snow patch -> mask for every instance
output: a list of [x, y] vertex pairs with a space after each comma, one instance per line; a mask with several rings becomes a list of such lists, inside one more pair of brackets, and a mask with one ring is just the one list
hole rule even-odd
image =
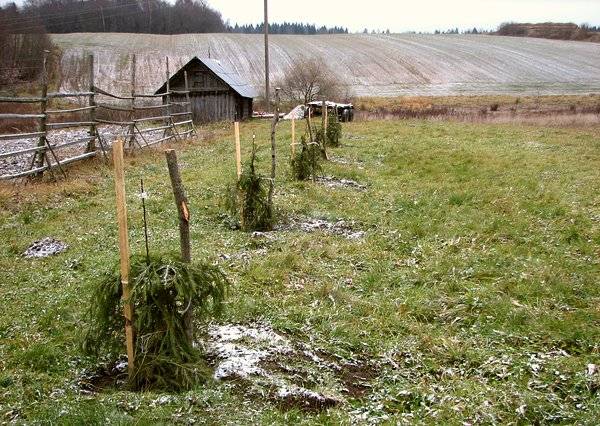
[[367, 186], [350, 179], [338, 178], [331, 176], [323, 176], [321, 177], [317, 177], [316, 181], [327, 187], [332, 188], [346, 188], [355, 189], [361, 191], [367, 190]]
[[53, 238], [46, 237], [41, 240], [36, 241], [29, 246], [23, 254], [24, 257], [31, 258], [42, 258], [57, 254], [67, 250], [68, 246], [64, 243], [60, 241]]

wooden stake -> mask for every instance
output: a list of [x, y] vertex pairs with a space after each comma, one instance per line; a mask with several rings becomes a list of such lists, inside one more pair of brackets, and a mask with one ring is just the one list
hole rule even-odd
[[[189, 227], [190, 215], [187, 198], [180, 174], [176, 153], [173, 149], [165, 150], [166, 159], [172, 187], [179, 216], [179, 221], [180, 241], [182, 261], [187, 263], [191, 263], [191, 252], [190, 231]], [[191, 299], [184, 314], [184, 321], [186, 333], [189, 343], [192, 344], [193, 340], [193, 304]]]
[[323, 125], [323, 127], [326, 135], [328, 124], [328, 110], [326, 102], [327, 101], [323, 101], [322, 107]]
[[126, 341], [129, 378], [133, 377], [134, 372], [135, 352], [134, 340], [133, 317], [134, 314], [133, 305], [130, 300], [131, 290], [129, 283], [130, 259], [130, 252], [128, 236], [127, 213], [123, 159], [123, 141], [119, 139], [113, 144], [113, 160], [115, 172], [115, 181], [116, 201], [117, 217], [119, 233], [120, 269], [121, 282], [123, 293]]
[[291, 139], [292, 137], [291, 148], [292, 158], [295, 158], [296, 145], [295, 128], [295, 118], [292, 117], [291, 126]]
[[239, 122], [235, 121], [234, 124], [235, 143], [236, 155], [236, 165], [237, 175], [238, 181], [240, 178], [242, 173], [241, 156], [240, 132], [239, 126]]

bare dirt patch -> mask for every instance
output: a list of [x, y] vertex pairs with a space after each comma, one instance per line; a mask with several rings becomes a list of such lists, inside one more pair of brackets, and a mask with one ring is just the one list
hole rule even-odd
[[128, 366], [126, 358], [121, 358], [115, 362], [99, 366], [95, 369], [89, 369], [84, 371], [76, 380], [76, 388], [82, 393], [97, 393], [110, 388], [117, 388], [125, 385], [127, 378], [127, 366]]

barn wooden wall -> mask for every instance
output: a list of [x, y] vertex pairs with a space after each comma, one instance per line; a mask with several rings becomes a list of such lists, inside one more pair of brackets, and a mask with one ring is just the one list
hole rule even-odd
[[[193, 64], [187, 67], [189, 83], [191, 105], [194, 122], [201, 123], [220, 121], [232, 121], [236, 118], [243, 120], [252, 117], [252, 99], [242, 97], [213, 73], [212, 71], [202, 64]], [[171, 78], [171, 90], [183, 90], [185, 86], [182, 72]], [[171, 96], [174, 102], [185, 102], [185, 96], [176, 94]]]
[[[238, 119], [243, 120], [250, 118], [252, 114], [252, 100], [241, 97], [232, 91], [226, 92], [197, 92], [191, 91], [190, 98], [194, 122], [202, 123], [218, 121], [233, 121], [236, 117], [236, 111], [238, 111]], [[173, 95], [172, 100], [178, 102], [186, 101], [183, 95]]]

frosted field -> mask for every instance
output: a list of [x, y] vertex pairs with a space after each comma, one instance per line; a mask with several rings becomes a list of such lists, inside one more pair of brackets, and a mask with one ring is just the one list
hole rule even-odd
[[[272, 78], [276, 81], [296, 58], [315, 57], [328, 64], [331, 71], [339, 74], [341, 82], [356, 96], [512, 94], [582, 94], [600, 91], [600, 44], [594, 43], [472, 35], [339, 35], [307, 36], [271, 35]], [[97, 86], [114, 90], [129, 91], [131, 54], [137, 53], [137, 77], [141, 90], [152, 91], [158, 88], [165, 79], [164, 56], [169, 55], [172, 72], [194, 56], [207, 57], [210, 49], [211, 56], [244, 76], [258, 89], [262, 88], [264, 60], [262, 35], [224, 34], [195, 34], [168, 36], [161, 35], [84, 33], [53, 35], [53, 39], [63, 52], [62, 63], [62, 89], [76, 88], [85, 85], [85, 56], [93, 52], [97, 59]]]

